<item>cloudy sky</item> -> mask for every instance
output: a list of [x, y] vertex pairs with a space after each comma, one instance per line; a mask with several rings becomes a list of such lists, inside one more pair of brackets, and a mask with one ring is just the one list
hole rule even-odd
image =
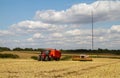
[[4, 47], [8, 47], [12, 48], [19, 47], [26, 48], [24, 47], [41, 48], [47, 48], [68, 49], [91, 49], [91, 41], [92, 16], [92, 12], [93, 14], [93, 18], [94, 24], [93, 22], [94, 32], [94, 49], [101, 48], [106, 49], [104, 48], [111, 49], [120, 49], [120, 1], [118, 0], [89, 0], [37, 0], [0, 0], [0, 46]]

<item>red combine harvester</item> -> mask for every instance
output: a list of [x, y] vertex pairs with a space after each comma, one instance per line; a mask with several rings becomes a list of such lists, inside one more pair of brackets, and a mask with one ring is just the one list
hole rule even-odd
[[54, 49], [47, 49], [43, 51], [42, 51], [39, 56], [38, 59], [38, 61], [45, 61], [56, 60], [56, 61], [60, 60], [61, 54], [62, 53], [58, 50]]

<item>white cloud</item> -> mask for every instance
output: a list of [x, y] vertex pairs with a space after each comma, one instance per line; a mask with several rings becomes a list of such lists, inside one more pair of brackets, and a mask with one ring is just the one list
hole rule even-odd
[[[120, 10], [118, 9], [120, 5], [120, 1], [97, 1], [91, 4], [81, 3], [83, 4], [76, 4], [74, 5], [70, 8], [66, 10], [60, 11], [51, 10], [39, 11], [36, 12], [35, 19], [42, 21], [43, 22], [50, 23], [54, 24], [52, 23], [58, 24], [56, 23], [61, 24], [65, 24], [65, 23], [69, 24], [73, 23], [71, 24], [82, 24], [91, 23], [91, 11], [93, 11], [94, 20], [95, 22], [108, 21], [118, 20], [119, 19], [120, 21]], [[111, 5], [113, 6], [110, 6]]]
[[28, 21], [23, 21], [16, 24], [11, 25], [10, 29], [11, 27], [11, 31], [13, 31], [19, 34], [19, 32], [24, 33], [22, 34], [27, 34], [41, 32], [47, 32], [45, 31], [49, 32], [60, 31], [65, 29], [68, 25], [60, 25], [52, 24], [44, 23], [40, 21], [32, 21], [26, 20]]
[[0, 36], [3, 37], [12, 36], [16, 34], [8, 30], [0, 30]]
[[35, 33], [33, 36], [33, 38], [43, 38], [43, 35], [40, 33]]
[[43, 23], [39, 21], [33, 21], [25, 20], [27, 21], [23, 21], [16, 24], [14, 24], [10, 27], [13, 29], [36, 29], [37, 28], [46, 29], [50, 27], [50, 25], [46, 23]]
[[61, 37], [64, 36], [60, 33], [53, 33], [52, 36], [55, 37]]
[[[73, 48], [78, 48], [78, 46], [82, 48], [89, 48], [91, 47], [90, 43], [91, 45], [91, 29], [78, 29], [74, 28], [73, 30], [69, 30], [69, 26], [68, 28], [64, 28], [66, 29], [61, 32], [57, 31], [52, 32], [52, 31], [49, 33], [45, 33], [49, 31], [43, 32], [42, 31], [42, 35], [40, 32], [34, 33], [30, 34], [32, 33], [28, 34], [32, 36], [31, 37], [30, 39], [29, 36], [24, 39], [25, 38], [20, 39], [20, 42], [19, 40], [15, 40], [14, 38], [14, 40], [4, 39], [4, 44], [2, 40], [1, 40], [2, 42], [1, 43], [5, 45], [11, 44], [11, 43], [15, 45], [12, 45], [12, 47], [19, 46], [23, 47], [28, 46], [35, 47], [35, 46], [38, 47], [42, 46], [46, 47], [50, 47], [65, 48], [72, 48], [72, 46], [74, 46]], [[118, 46], [120, 45], [116, 42], [119, 42], [120, 38], [119, 33], [119, 25], [115, 25], [111, 26], [111, 28], [107, 29], [100, 28], [96, 29], [94, 29], [94, 43], [96, 48], [104, 48], [106, 47], [102, 47], [104, 43], [104, 46], [108, 46], [105, 48], [111, 48], [110, 44], [111, 46], [114, 42], [114, 45]], [[109, 41], [109, 45], [108, 43]], [[33, 45], [34, 43], [34, 46]]]
[[27, 41], [29, 42], [33, 42], [34, 41], [33, 38], [28, 38]]
[[66, 34], [73, 35], [80, 35], [81, 33], [82, 32], [78, 29], [76, 29], [67, 31], [66, 30]]
[[114, 25], [111, 27], [111, 31], [118, 32], [120, 32], [120, 25]]

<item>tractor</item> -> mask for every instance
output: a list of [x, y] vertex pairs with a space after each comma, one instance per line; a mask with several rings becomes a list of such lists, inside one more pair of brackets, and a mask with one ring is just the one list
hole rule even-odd
[[46, 49], [40, 53], [38, 57], [38, 61], [47, 61], [56, 60], [56, 61], [60, 60], [61, 54], [62, 53], [58, 50], [54, 49]]

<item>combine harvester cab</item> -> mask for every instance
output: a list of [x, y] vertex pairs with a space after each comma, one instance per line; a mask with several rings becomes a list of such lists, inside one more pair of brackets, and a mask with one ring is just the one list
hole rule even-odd
[[92, 58], [89, 57], [89, 55], [82, 54], [79, 56], [73, 56], [72, 59], [74, 61], [92, 61]]
[[47, 61], [56, 60], [56, 61], [60, 60], [61, 54], [62, 53], [58, 50], [54, 49], [46, 49], [45, 51], [41, 52], [41, 53], [38, 58], [38, 61]]

